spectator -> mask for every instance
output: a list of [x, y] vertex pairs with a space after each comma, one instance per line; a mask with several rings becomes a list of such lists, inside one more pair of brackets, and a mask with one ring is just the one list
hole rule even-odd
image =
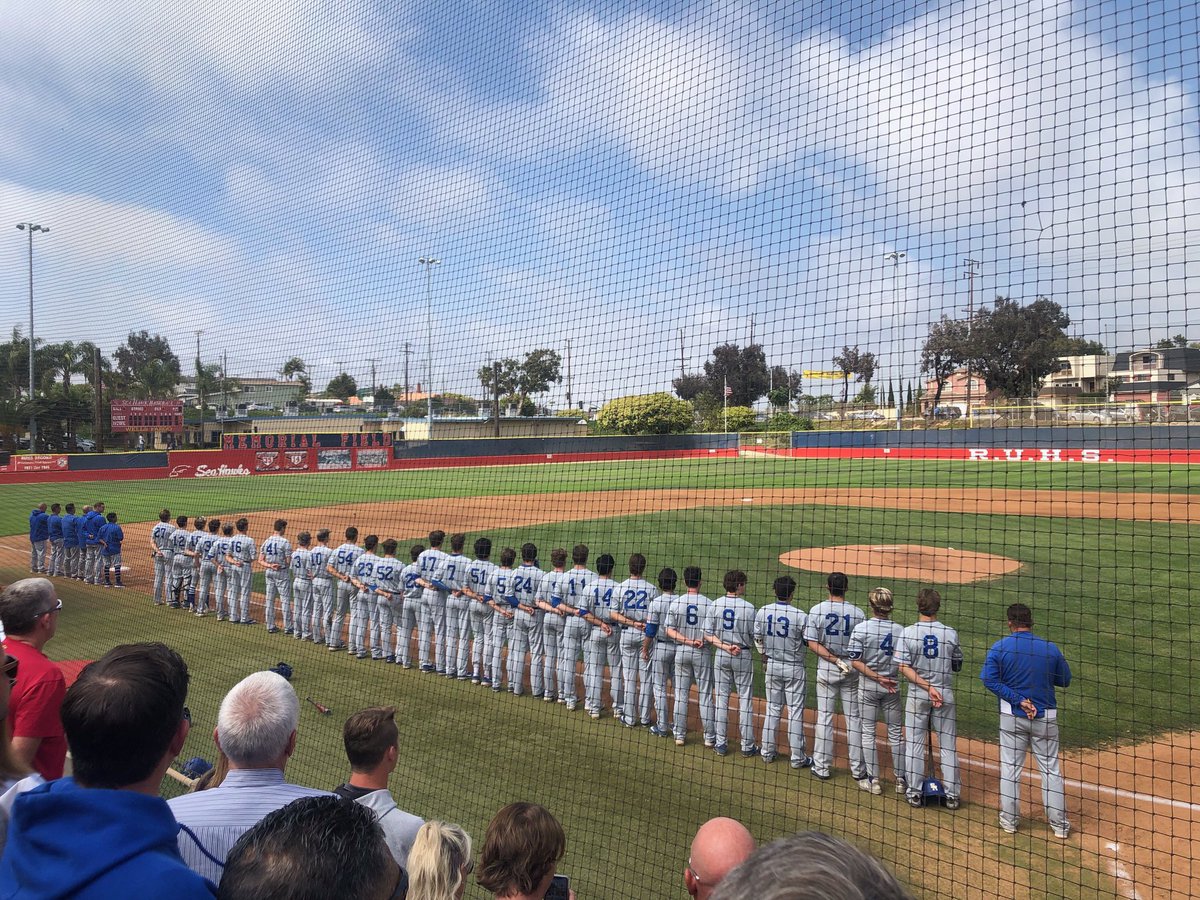
[[6, 723], [9, 707], [9, 696], [19, 665], [15, 657], [5, 654], [3, 672], [0, 676], [0, 853], [6, 841], [7, 829], [13, 804], [18, 796], [44, 782], [42, 777], [14, 759]]
[[176, 652], [159, 643], [118, 646], [84, 669], [62, 703], [62, 720], [73, 752], [74, 776], [39, 786], [19, 797], [14, 805], [8, 843], [0, 863], [0, 892], [6, 897], [143, 898], [170, 896], [172, 900], [213, 896], [214, 886], [185, 867], [177, 847], [178, 824], [157, 791], [165, 772], [186, 741], [191, 721], [185, 703], [189, 678], [186, 665]]
[[299, 799], [271, 812], [241, 836], [230, 851], [217, 896], [223, 900], [325, 900], [334, 896], [340, 900], [381, 900], [406, 896], [407, 878], [389, 852], [380, 827], [368, 808], [327, 795]]
[[5, 650], [18, 661], [17, 676], [12, 688], [9, 704], [13, 759], [19, 766], [32, 768], [49, 781], [63, 776], [67, 744], [60, 716], [60, 707], [66, 691], [65, 679], [60, 669], [44, 655], [43, 648], [54, 637], [62, 604], [51, 581], [44, 578], [28, 578], [16, 582], [0, 593], [0, 619], [7, 637]]
[[561, 824], [542, 806], [527, 802], [515, 802], [501, 809], [487, 826], [476, 882], [499, 900], [541, 900], [547, 892], [566, 849], [566, 838]]
[[1020, 786], [1027, 750], [1032, 751], [1042, 777], [1042, 798], [1047, 817], [1056, 837], [1064, 839], [1070, 835], [1070, 824], [1066, 813], [1063, 780], [1059, 763], [1059, 733], [1057, 719], [1056, 687], [1070, 686], [1071, 671], [1066, 659], [1055, 644], [1032, 633], [1032, 611], [1023, 603], [1014, 603], [1007, 608], [1007, 619], [1010, 635], [996, 642], [989, 650], [981, 675], [984, 686], [998, 697], [1000, 705], [1001, 827], [1008, 834], [1016, 833], [1020, 809]]
[[346, 800], [358, 802], [374, 812], [382, 827], [388, 844], [398, 864], [407, 868], [407, 858], [416, 836], [423, 823], [421, 818], [399, 810], [388, 789], [388, 779], [398, 761], [398, 729], [394, 719], [395, 707], [374, 707], [357, 712], [346, 721], [343, 731], [344, 746], [352, 771], [349, 781], [335, 789], [334, 793]]
[[761, 848], [728, 875], [712, 895], [713, 900], [912, 900], [912, 896], [887, 868], [873, 857], [843, 840], [818, 832], [809, 831], [779, 839]]
[[472, 843], [469, 835], [459, 826], [431, 820], [420, 827], [408, 858], [408, 871], [409, 881], [408, 900], [461, 900], [465, 892], [468, 876], [473, 872]]
[[685, 886], [690, 896], [702, 900], [707, 900], [729, 872], [739, 865], [754, 853], [756, 845], [753, 837], [743, 824], [731, 818], [717, 817], [706, 822], [699, 828], [692, 843], [688, 864], [684, 873]]
[[284, 769], [296, 746], [299, 703], [291, 684], [277, 673], [264, 671], [246, 677], [227, 693], [220, 707], [214, 741], [229, 759], [229, 773], [219, 787], [174, 798], [168, 802], [182, 827], [178, 844], [184, 860], [193, 870], [217, 882], [230, 849], [241, 836], [267, 814], [297, 799], [312, 796], [328, 796], [326, 792], [284, 783]]

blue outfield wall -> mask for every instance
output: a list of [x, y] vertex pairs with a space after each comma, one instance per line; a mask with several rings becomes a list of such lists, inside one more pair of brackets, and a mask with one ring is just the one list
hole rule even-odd
[[145, 452], [110, 454], [73, 454], [68, 457], [68, 471], [94, 471], [165, 468], [168, 464], [168, 454], [164, 451], [143, 451]]
[[667, 435], [523, 438], [480, 438], [441, 440], [430, 442], [411, 442], [393, 445], [393, 458], [398, 459], [412, 459], [608, 453], [693, 451], [736, 449], [739, 445], [738, 434], [695, 434]]

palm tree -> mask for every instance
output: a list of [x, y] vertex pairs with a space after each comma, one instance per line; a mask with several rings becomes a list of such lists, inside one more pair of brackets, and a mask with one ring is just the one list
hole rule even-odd
[[292, 357], [285, 362], [280, 371], [280, 375], [287, 380], [293, 380], [298, 376], [307, 376], [307, 370], [306, 365], [302, 359], [298, 357]]

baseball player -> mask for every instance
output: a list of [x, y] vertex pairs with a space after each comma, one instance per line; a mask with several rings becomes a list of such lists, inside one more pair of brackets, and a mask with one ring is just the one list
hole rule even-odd
[[921, 588], [917, 600], [919, 621], [903, 630], [896, 656], [899, 671], [909, 682], [905, 711], [905, 759], [907, 767], [907, 799], [910, 805], [919, 808], [924, 804], [921, 790], [926, 768], [926, 750], [931, 723], [938, 737], [946, 809], [954, 810], [960, 807], [961, 785], [956, 747], [956, 707], [952, 684], [953, 675], [962, 669], [963, 656], [956, 630], [936, 620], [942, 598], [935, 589]]
[[615, 711], [622, 707], [622, 681], [620, 647], [620, 626], [612, 616], [620, 599], [617, 595], [617, 583], [610, 577], [615, 567], [615, 559], [609, 554], [604, 554], [596, 559], [597, 578], [589, 584], [583, 595], [584, 606], [599, 623], [607, 625], [607, 629], [593, 626], [584, 646], [585, 662], [585, 708], [593, 720], [599, 719], [603, 711], [603, 676], [606, 659], [609, 667], [610, 679], [610, 697]]
[[521, 548], [522, 564], [514, 570], [512, 591], [518, 602], [510, 636], [508, 660], [509, 689], [514, 695], [521, 696], [524, 690], [526, 659], [527, 653], [529, 660], [531, 693], [536, 700], [544, 696], [544, 663], [545, 657], [542, 629], [543, 611], [537, 606], [536, 599], [543, 575], [536, 562], [538, 554], [537, 546], [532, 543], [524, 543]]
[[482, 537], [474, 542], [475, 559], [468, 565], [465, 593], [470, 599], [469, 613], [471, 633], [473, 637], [470, 656], [471, 683], [491, 686], [491, 660], [490, 635], [494, 611], [487, 601], [491, 577], [497, 567], [490, 560], [492, 544], [490, 538]]
[[93, 506], [90, 513], [85, 517], [83, 532], [84, 536], [84, 579], [87, 584], [99, 584], [101, 572], [100, 552], [101, 547], [98, 535], [100, 527], [105, 524], [104, 503], [97, 501]]
[[[424, 589], [419, 585], [420, 569], [417, 561], [426, 548], [419, 543], [410, 548], [410, 563], [403, 568], [402, 573], [404, 592], [398, 619], [394, 614], [397, 626], [394, 655], [397, 663], [408, 669], [412, 669], [412, 642], [418, 627], [420, 599]], [[479, 540], [475, 544], [478, 552]], [[490, 540], [486, 543], [490, 550]]]
[[870, 592], [868, 601], [874, 616], [855, 627], [847, 649], [847, 658], [859, 673], [859, 704], [862, 727], [863, 757], [867, 778], [859, 781], [859, 787], [878, 796], [882, 791], [879, 776], [876, 723], [880, 710], [886, 723], [895, 777], [896, 793], [906, 793], [902, 739], [902, 717], [897, 682], [898, 671], [895, 656], [904, 628], [890, 619], [894, 603], [892, 592], [879, 586]]
[[468, 561], [462, 552], [466, 538], [465, 534], [457, 533], [450, 537], [450, 553], [443, 564], [442, 579], [452, 590], [446, 595], [446, 647], [447, 677], [469, 680], [468, 665], [470, 634], [470, 598], [463, 593], [462, 588], [467, 579]]
[[29, 519], [29, 536], [31, 545], [30, 566], [31, 574], [40, 575], [46, 570], [46, 545], [49, 534], [48, 525], [47, 504], [41, 503], [31, 511]]
[[[99, 536], [101, 547], [100, 555], [104, 581], [104, 586], [122, 589], [122, 560], [121, 549], [124, 538], [123, 530], [117, 523], [117, 513], [109, 512], [106, 517], [106, 524], [99, 529]], [[110, 580], [109, 572], [111, 568], [115, 578], [115, 586]]]
[[655, 706], [656, 720], [649, 730], [654, 735], [660, 737], [671, 736], [671, 715], [668, 704], [668, 682], [673, 683], [675, 648], [674, 642], [666, 636], [665, 623], [670, 605], [675, 598], [674, 592], [677, 582], [677, 573], [672, 568], [664, 568], [659, 572], [658, 585], [661, 592], [648, 604], [641, 652], [643, 664], [648, 667], [650, 690]]
[[159, 514], [159, 521], [152, 529], [150, 535], [151, 552], [154, 564], [153, 600], [155, 605], [163, 605], [168, 601], [170, 593], [170, 585], [173, 568], [172, 563], [173, 547], [171, 536], [176, 527], [170, 522], [171, 516], [169, 509], [162, 509]]
[[252, 580], [252, 567], [256, 554], [256, 546], [254, 540], [248, 536], [248, 519], [242, 517], [235, 521], [235, 535], [230, 539], [229, 551], [225, 558], [227, 569], [230, 621], [252, 626], [255, 622], [249, 615], [249, 604]]
[[195, 517], [193, 521], [193, 530], [188, 532], [187, 547], [191, 554], [191, 584], [190, 599], [186, 607], [194, 610], [196, 606], [196, 596], [199, 579], [199, 573], [202, 556], [200, 549], [200, 544], [206, 533], [206, 519], [202, 517]]
[[291, 543], [284, 536], [287, 526], [286, 520], [278, 519], [274, 523], [274, 533], [262, 543], [259, 553], [259, 561], [265, 568], [264, 622], [268, 633], [276, 633], [275, 600], [279, 598], [285, 634], [294, 634], [291, 599], [291, 575], [289, 571], [292, 552]]
[[376, 599], [375, 567], [383, 560], [374, 553], [379, 543], [379, 536], [371, 534], [364, 538], [363, 550], [355, 560], [350, 582], [358, 592], [351, 600], [350, 613], [348, 653], [364, 660], [367, 656], [366, 643], [370, 621]]
[[369, 619], [369, 629], [372, 659], [395, 663], [394, 640], [392, 634], [394, 603], [398, 608], [403, 592], [403, 565], [396, 559], [397, 540], [388, 538], [381, 546], [383, 556], [379, 558], [374, 570], [375, 592], [375, 603]]
[[431, 532], [429, 536], [429, 548], [423, 552], [418, 562], [424, 587], [421, 602], [421, 615], [418, 628], [418, 648], [422, 673], [436, 672], [444, 675], [446, 671], [445, 619], [446, 611], [445, 604], [447, 592], [434, 586], [447, 555], [441, 548], [445, 538], [445, 532], [439, 529]]
[[714, 669], [715, 691], [714, 704], [716, 737], [715, 752], [722, 757], [727, 753], [727, 725], [729, 701], [732, 692], [736, 691], [739, 698], [739, 733], [742, 755], [747, 758], [757, 755], [760, 747], [754, 743], [753, 724], [753, 661], [751, 651], [756, 610], [745, 598], [747, 575], [739, 569], [726, 572], [723, 581], [725, 596], [712, 602], [705, 629], [705, 640], [715, 647]]
[[559, 691], [564, 693], [568, 711], [575, 711], [578, 702], [577, 685], [577, 662], [585, 640], [599, 621], [589, 622], [584, 595], [586, 589], [597, 577], [596, 573], [587, 568], [589, 549], [586, 544], [576, 544], [572, 550], [573, 568], [566, 573], [566, 590], [559, 602], [566, 616], [560, 652]]
[[75, 513], [75, 506], [72, 502], [65, 505], [65, 513], [62, 518], [62, 522], [64, 541], [64, 576], [68, 578], [74, 578], [78, 575], [79, 561], [79, 550], [80, 546], [78, 526], [79, 520]]
[[543, 674], [544, 699], [550, 703], [558, 699], [565, 704], [566, 690], [559, 682], [562, 638], [566, 622], [565, 611], [561, 605], [566, 579], [565, 565], [567, 553], [565, 549], [558, 548], [551, 551], [551, 571], [543, 575], [535, 601], [538, 608], [543, 611], [542, 624], [542, 635], [544, 659]]
[[206, 532], [202, 534], [196, 545], [199, 563], [198, 583], [195, 615], [202, 618], [208, 610], [210, 596], [217, 571], [217, 545], [219, 541], [220, 520], [214, 518], [207, 521]]
[[676, 643], [675, 658], [675, 701], [672, 719], [676, 746], [683, 746], [686, 740], [688, 703], [691, 686], [697, 685], [699, 711], [706, 747], [713, 748], [716, 743], [713, 692], [713, 663], [704, 638], [711, 601], [699, 591], [702, 581], [702, 572], [699, 567], [691, 566], [684, 569], [685, 594], [675, 598], [667, 611], [667, 635]]
[[345, 530], [345, 542], [334, 551], [326, 571], [337, 580], [335, 602], [326, 616], [326, 611], [322, 610], [322, 621], [327, 640], [328, 650], [334, 651], [346, 648], [341, 639], [345, 616], [352, 598], [357, 592], [350, 580], [357, 557], [363, 552], [357, 541], [359, 533], [357, 527], [351, 526]]
[[[516, 551], [512, 548], [503, 548], [500, 555], [499, 567], [492, 571], [485, 597], [493, 612], [491, 633], [489, 639], [489, 645], [492, 653], [491, 664], [491, 687], [494, 692], [501, 692], [506, 689], [502, 674], [504, 649], [515, 614], [516, 598], [512, 593], [513, 568], [516, 558]], [[509, 665], [513, 662], [510, 656]]]
[[223, 621], [228, 617], [230, 621], [235, 621], [233, 614], [234, 606], [231, 600], [230, 584], [233, 580], [232, 570], [227, 561], [230, 551], [234, 533], [233, 523], [226, 523], [221, 526], [220, 536], [213, 546], [213, 555], [216, 566], [216, 574], [214, 580], [214, 605], [217, 621]]
[[53, 576], [60, 576], [64, 574], [64, 539], [62, 525], [61, 507], [59, 503], [53, 503], [50, 508], [50, 513], [47, 519], [49, 551], [49, 561], [47, 567], [47, 573]]
[[651, 599], [657, 595], [655, 587], [643, 578], [647, 559], [640, 553], [633, 553], [628, 561], [630, 577], [617, 586], [617, 602], [612, 617], [621, 627], [619, 646], [621, 661], [623, 707], [620, 720], [629, 728], [639, 724], [649, 727], [653, 699], [649, 681], [649, 663], [643, 660], [642, 651], [645, 635], [647, 612]]
[[327, 618], [332, 608], [334, 592], [333, 579], [327, 569], [333, 554], [327, 544], [330, 533], [328, 529], [319, 529], [316, 534], [316, 545], [310, 549], [311, 593], [311, 622], [305, 626], [313, 643], [319, 644], [324, 642]]
[[806, 693], [806, 665], [807, 644], [804, 638], [806, 613], [792, 605], [797, 582], [791, 576], [779, 576], [773, 586], [775, 601], [760, 608], [755, 615], [754, 640], [763, 658], [765, 694], [765, 710], [761, 739], [761, 753], [763, 761], [771, 764], [777, 757], [777, 733], [783, 707], [788, 709], [787, 727], [791, 767], [797, 770], [812, 765], [812, 759], [807, 755], [803, 719]]
[[298, 547], [292, 551], [290, 559], [290, 569], [292, 580], [293, 620], [294, 637], [298, 640], [311, 640], [313, 621], [313, 580], [314, 572], [311, 546], [312, 536], [308, 531], [302, 531], [297, 536]]
[[186, 609], [194, 604], [194, 585], [192, 580], [194, 565], [194, 552], [188, 549], [191, 534], [188, 530], [188, 516], [181, 515], [176, 518], [176, 528], [170, 533], [172, 563], [169, 607], [180, 608], [181, 601]]
[[862, 753], [861, 724], [858, 707], [858, 675], [845, 658], [853, 629], [866, 618], [862, 611], [845, 600], [849, 580], [843, 572], [832, 572], [827, 579], [828, 598], [812, 607], [806, 620], [804, 635], [810, 648], [819, 658], [817, 669], [817, 718], [814, 736], [812, 774], [821, 781], [831, 778], [834, 745], [833, 720], [835, 705], [840, 700], [846, 724], [848, 748], [852, 774], [857, 782], [866, 777]]

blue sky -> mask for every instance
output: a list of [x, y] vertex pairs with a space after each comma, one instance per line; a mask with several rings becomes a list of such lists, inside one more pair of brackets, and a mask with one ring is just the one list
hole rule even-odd
[[[416, 258], [433, 253], [444, 261], [432, 274], [434, 387], [479, 393], [473, 372], [489, 358], [572, 342], [576, 398], [590, 402], [668, 386], [678, 368], [681, 327], [688, 368], [697, 368], [715, 343], [747, 340], [752, 326], [774, 364], [823, 370], [844, 343], [878, 353], [882, 380], [915, 377], [920, 342], [931, 321], [967, 307], [962, 258], [980, 259], [976, 301], [1002, 293], [1029, 300], [1042, 292], [1065, 304], [1079, 332], [1122, 348], [1179, 331], [1200, 339], [1188, 295], [1200, 278], [1193, 248], [1200, 239], [1199, 41], [1194, 11], [1181, 2], [873, 3], [842, 4], [505, 2], [207, 4], [187, 11], [170, 2], [0, 2], [0, 207], [10, 223], [31, 220], [52, 226], [36, 243], [37, 333], [51, 340], [91, 338], [110, 353], [131, 329], [162, 332], [189, 363], [198, 327], [206, 360], [228, 350], [231, 372], [269, 374], [292, 354], [307, 359], [321, 387], [340, 365], [361, 378], [375, 358], [383, 381], [402, 378], [404, 342], [413, 346], [412, 380], [425, 379], [425, 279]], [[10, 322], [25, 322], [26, 239], [14, 230], [0, 246], [0, 305]]]

